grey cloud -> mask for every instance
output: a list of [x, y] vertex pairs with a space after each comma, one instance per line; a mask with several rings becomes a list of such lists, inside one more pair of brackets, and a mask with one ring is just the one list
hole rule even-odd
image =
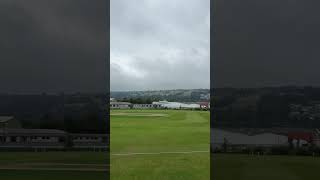
[[135, 90], [166, 89], [189, 88], [209, 88], [209, 75], [210, 53], [209, 46], [210, 30], [208, 20], [210, 11], [209, 6], [209, 0], [178, 0], [174, 1], [164, 0], [134, 0], [130, 1], [126, 0], [111, 0], [111, 7], [111, 90]]

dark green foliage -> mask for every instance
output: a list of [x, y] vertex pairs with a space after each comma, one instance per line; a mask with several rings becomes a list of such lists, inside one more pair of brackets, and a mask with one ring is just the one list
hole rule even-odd
[[[320, 112], [317, 106], [320, 105], [320, 88], [314, 87], [293, 87], [288, 86], [286, 87], [256, 88], [243, 89], [245, 88], [227, 88], [215, 89], [214, 92], [211, 105], [213, 110], [211, 127], [252, 127], [261, 128], [281, 127], [318, 128], [320, 127]], [[303, 107], [299, 110], [293, 110], [289, 107], [296, 105]], [[312, 109], [308, 111], [303, 110], [310, 107]]]
[[0, 97], [0, 115], [5, 116], [12, 116], [19, 122], [20, 122], [23, 128], [42, 129], [59, 129], [74, 133], [107, 133], [109, 125], [107, 121], [107, 103], [105, 95], [93, 94], [73, 94], [69, 95], [61, 94], [49, 95], [45, 94], [35, 95], [10, 95], [2, 94]]

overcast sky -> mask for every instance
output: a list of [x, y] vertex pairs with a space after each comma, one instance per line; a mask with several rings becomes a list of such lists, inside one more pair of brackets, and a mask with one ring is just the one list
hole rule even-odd
[[213, 66], [212, 71], [214, 76], [213, 81], [213, 87], [222, 87], [226, 86], [241, 87], [254, 87], [269, 86], [292, 85], [320, 85], [320, 13], [319, 9], [320, 5], [320, 1], [289, 0], [264, 0], [260, 1], [252, 0], [215, 0], [214, 9], [214, 23], [213, 27], [215, 32], [214, 38], [213, 59]]
[[209, 0], [111, 0], [111, 39], [110, 44], [111, 51], [110, 60], [111, 90], [152, 90], [167, 89], [190, 88], [209, 88], [210, 84], [210, 80], [209, 76], [210, 72], [210, 17]]
[[108, 27], [107, 23], [110, 19], [106, 16], [108, 9], [106, 1], [70, 0], [1, 0], [0, 3], [0, 64], [0, 93], [30, 93], [53, 92], [106, 92], [108, 83], [108, 75], [107, 67], [109, 62], [107, 56], [108, 43], [107, 34]]

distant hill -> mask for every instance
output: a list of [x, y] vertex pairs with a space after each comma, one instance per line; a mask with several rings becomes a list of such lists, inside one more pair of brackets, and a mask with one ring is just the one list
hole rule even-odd
[[212, 127], [255, 128], [271, 128], [275, 127], [290, 128], [320, 128], [320, 87], [304, 86], [282, 86], [278, 87], [245, 88], [221, 88], [213, 89], [212, 104], [213, 110], [211, 125]]
[[154, 101], [161, 100], [187, 102], [209, 101], [210, 97], [210, 90], [208, 89], [177, 89], [175, 90], [166, 90], [146, 91], [111, 91], [111, 97], [116, 99], [119, 100], [124, 100], [132, 98], [137, 99], [135, 98], [147, 99], [156, 100]]

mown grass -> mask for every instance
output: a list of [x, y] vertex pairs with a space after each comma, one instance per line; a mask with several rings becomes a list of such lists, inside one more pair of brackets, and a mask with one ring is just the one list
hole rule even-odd
[[[109, 154], [106, 152], [0, 152], [0, 178], [7, 180], [19, 180], [23, 179], [28, 180], [68, 180], [72, 179], [85, 180], [91, 180], [92, 178], [96, 180], [104, 180], [109, 179], [108, 164]], [[88, 170], [88, 168], [97, 169], [102, 169], [107, 171], [94, 171]], [[63, 170], [53, 170], [56, 168], [65, 169]], [[79, 170], [67, 170], [68, 168], [77, 169]], [[47, 168], [52, 170], [42, 170], [42, 168]], [[29, 170], [25, 170], [26, 167]], [[87, 169], [84, 171], [81, 169]], [[13, 169], [6, 169], [11, 168]]]
[[[114, 180], [148, 180], [152, 179], [159, 180], [163, 180], [167, 179], [174, 180], [205, 180], [209, 179], [210, 171], [210, 153], [178, 154], [161, 154], [143, 155], [121, 156], [113, 156], [112, 154], [123, 153], [141, 153], [191, 151], [204, 151], [209, 150], [210, 137], [209, 116], [209, 112], [200, 111], [174, 110], [117, 110], [111, 112], [111, 179]], [[158, 117], [139, 117], [123, 115], [112, 116], [112, 114], [117, 112], [138, 113], [148, 113], [165, 114], [168, 116]]]
[[109, 157], [107, 152], [84, 152], [78, 151], [80, 152], [0, 152], [0, 165], [11, 163], [71, 163], [98, 164], [106, 164], [108, 161]]
[[89, 172], [69, 171], [47, 171], [27, 170], [1, 170], [0, 173], [0, 178], [4, 180], [69, 180], [73, 179], [78, 180], [108, 180], [109, 176], [107, 172]]
[[212, 154], [211, 163], [211, 167], [212, 179], [235, 180], [281, 180], [287, 179], [296, 180], [302, 180], [317, 179], [320, 177], [318, 171], [319, 166], [320, 167], [320, 157], [296, 156], [259, 156], [243, 155], [221, 154]]

